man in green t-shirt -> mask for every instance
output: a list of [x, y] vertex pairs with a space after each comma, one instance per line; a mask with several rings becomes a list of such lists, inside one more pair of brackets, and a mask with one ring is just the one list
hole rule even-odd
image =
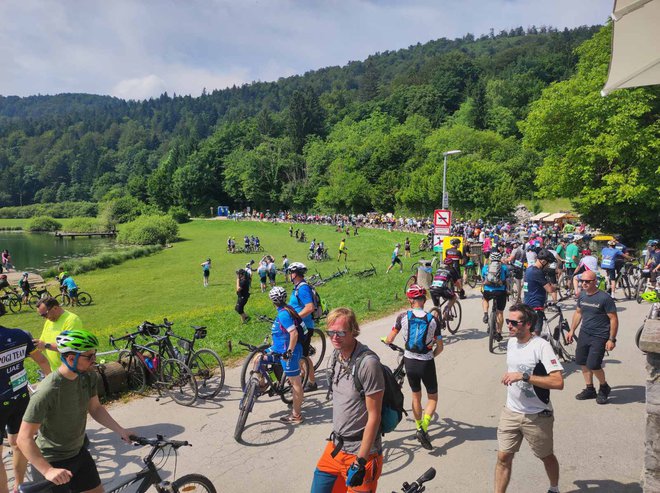
[[130, 443], [130, 436], [135, 433], [120, 426], [100, 403], [96, 390], [96, 376], [93, 372], [98, 344], [98, 339], [92, 334], [83, 330], [69, 330], [61, 333], [56, 339], [57, 348], [61, 356], [61, 366], [41, 382], [37, 391], [32, 397], [25, 412], [18, 436], [18, 446], [32, 466], [34, 481], [46, 479], [54, 483], [53, 493], [73, 492], [103, 493], [103, 487], [94, 461], [84, 444], [85, 430], [88, 413], [100, 424], [118, 433], [124, 441]]
[[570, 238], [570, 242], [566, 248], [565, 265], [567, 275], [572, 277], [575, 270], [579, 261], [579, 248], [577, 244], [574, 239]]
[[50, 297], [41, 299], [37, 302], [36, 309], [39, 315], [45, 319], [43, 330], [40, 338], [34, 341], [37, 348], [42, 351], [48, 360], [52, 371], [56, 371], [60, 367], [61, 363], [60, 355], [55, 346], [57, 336], [65, 330], [83, 330], [82, 320], [75, 314], [64, 310], [55, 298]]

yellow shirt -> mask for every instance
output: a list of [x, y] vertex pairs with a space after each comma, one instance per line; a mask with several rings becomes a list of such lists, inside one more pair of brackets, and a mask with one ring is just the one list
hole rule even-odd
[[[83, 329], [82, 321], [76, 314], [66, 311], [54, 322], [48, 320], [45, 321], [40, 340], [55, 346], [56, 342], [56, 337], [62, 332], [66, 330], [79, 330]], [[45, 350], [44, 354], [48, 360], [51, 368], [54, 372], [61, 364], [60, 355], [58, 351], [49, 350]]]
[[345, 249], [345, 242], [343, 241], [341, 241], [339, 246], [339, 250], [342, 251]]

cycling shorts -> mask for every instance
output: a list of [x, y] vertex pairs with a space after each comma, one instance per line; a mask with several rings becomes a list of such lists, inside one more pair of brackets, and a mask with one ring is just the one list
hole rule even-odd
[[455, 293], [452, 289], [448, 288], [437, 288], [431, 287], [430, 291], [432, 299], [434, 306], [439, 306], [440, 302], [440, 297], [446, 300], [450, 300], [456, 297]]
[[513, 268], [513, 277], [518, 280], [522, 280], [524, 276], [524, 273], [523, 269], [515, 268]]
[[268, 277], [270, 281], [275, 281], [276, 277], [276, 271], [269, 271], [268, 273]]
[[301, 342], [302, 346], [302, 353], [303, 357], [308, 357], [310, 349], [311, 343], [312, 338], [314, 333], [314, 328], [307, 328], [307, 333], [305, 339]]
[[238, 295], [237, 300], [237, 302], [235, 306], [235, 309], [238, 314], [243, 314], [244, 312], [244, 308], [248, 301], [249, 297], [249, 295], [245, 296]]
[[412, 358], [404, 358], [404, 364], [409, 385], [413, 392], [421, 392], [421, 384], [423, 383], [428, 394], [437, 394], [438, 388], [436, 368], [434, 359], [426, 360], [420, 360]]
[[551, 284], [557, 284], [557, 278], [556, 271], [554, 270], [549, 270], [545, 272], [545, 274], [546, 280]]
[[286, 360], [282, 358], [271, 355], [267, 355], [266, 361], [271, 363], [275, 363], [279, 362], [283, 369], [286, 376], [289, 377], [293, 377], [300, 376], [301, 372], [300, 365], [300, 361], [302, 357], [302, 346], [300, 343], [296, 345], [291, 357]]
[[[84, 446], [77, 455], [72, 458], [63, 460], [50, 462], [51, 466], [57, 468], [61, 468], [69, 470], [73, 475], [70, 481], [63, 485], [51, 485], [49, 491], [52, 493], [63, 493], [87, 491], [95, 488], [101, 484], [100, 478], [94, 461], [91, 455]], [[33, 480], [36, 482], [45, 479], [34, 466], [32, 469]]]
[[614, 267], [614, 269], [604, 269], [610, 282], [612, 282], [616, 280], [617, 275], [617, 271]]
[[496, 306], [496, 311], [503, 311], [506, 306], [507, 296], [506, 291], [491, 291], [483, 290], [483, 298], [488, 301], [495, 300]]
[[566, 267], [566, 275], [570, 277], [572, 277], [573, 276], [575, 271], [575, 267]]
[[26, 390], [26, 394], [22, 394], [17, 398], [8, 400], [4, 402], [0, 402], [0, 429], [5, 429], [5, 426], [8, 434], [18, 434], [23, 416], [29, 402], [29, 397]]
[[68, 296], [72, 298], [76, 298], [78, 295], [78, 289], [76, 288], [72, 289], [69, 289], [68, 292]]
[[402, 262], [399, 257], [393, 257], [391, 263], [392, 267], [393, 266], [397, 263], [402, 265]]

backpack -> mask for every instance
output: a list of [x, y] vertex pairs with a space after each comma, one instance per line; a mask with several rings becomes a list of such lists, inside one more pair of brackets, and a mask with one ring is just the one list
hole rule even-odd
[[[289, 314], [293, 320], [298, 333], [298, 342], [302, 344], [308, 334], [308, 332], [303, 320], [297, 312], [288, 304], [283, 307]], [[286, 333], [286, 328], [282, 326], [281, 322], [277, 321], [280, 325], [280, 330]]]
[[312, 293], [312, 297], [314, 305], [314, 309], [311, 314], [313, 320], [315, 321], [320, 320], [323, 316], [327, 315], [328, 311], [327, 307], [314, 287], [310, 285], [305, 281], [300, 282], [294, 290], [294, 296], [298, 299], [298, 303], [302, 304], [302, 303], [298, 295], [298, 290], [300, 286], [304, 284], [308, 286]]
[[502, 286], [503, 284], [501, 276], [502, 272], [502, 266], [501, 262], [489, 262], [488, 269], [485, 281], [485, 285], [490, 286]]
[[411, 310], [407, 312], [408, 330], [408, 337], [405, 344], [406, 350], [419, 354], [425, 354], [429, 352], [428, 346], [426, 341], [429, 327], [433, 317], [430, 313], [426, 313], [424, 317], [418, 317]]
[[[356, 391], [358, 391], [362, 399], [365, 399], [364, 389], [361, 382], [358, 377], [360, 365], [366, 356], [373, 355], [377, 358], [383, 374], [385, 385], [381, 411], [381, 416], [380, 431], [381, 435], [394, 431], [406, 412], [404, 408], [404, 396], [401, 389], [396, 380], [391, 369], [381, 363], [377, 355], [368, 348], [357, 356], [350, 371], [353, 378]], [[330, 371], [328, 379], [328, 387], [327, 400], [332, 393], [332, 385], [335, 374], [335, 367], [338, 360], [339, 350], [334, 350], [330, 366]]]

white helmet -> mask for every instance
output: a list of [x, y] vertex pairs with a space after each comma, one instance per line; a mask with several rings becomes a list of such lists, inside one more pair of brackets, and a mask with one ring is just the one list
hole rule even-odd
[[299, 262], [294, 262], [288, 268], [289, 272], [294, 273], [299, 273], [303, 276], [307, 271], [307, 267], [303, 264]]
[[287, 294], [285, 288], [278, 286], [276, 286], [271, 289], [269, 293], [269, 297], [274, 304], [278, 305], [283, 304], [286, 300]]

